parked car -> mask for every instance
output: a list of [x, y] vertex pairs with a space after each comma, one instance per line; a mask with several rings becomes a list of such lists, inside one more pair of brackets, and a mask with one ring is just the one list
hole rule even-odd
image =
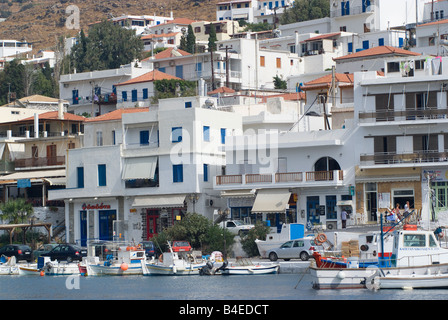
[[146, 257], [150, 258], [156, 255], [156, 252], [154, 244], [152, 241], [143, 241], [139, 243], [145, 251], [145, 253]]
[[32, 251], [30, 247], [27, 245], [11, 244], [9, 245], [3, 246], [0, 250], [0, 256], [5, 255], [3, 256], [10, 257], [15, 256], [16, 260], [17, 261], [26, 260], [27, 262], [31, 262], [32, 260]]
[[76, 245], [70, 244], [60, 244], [47, 253], [40, 255], [50, 257], [51, 260], [54, 260], [71, 262], [75, 260], [81, 261], [83, 257], [87, 256], [87, 249], [81, 247]]
[[324, 247], [316, 245], [312, 237], [306, 237], [304, 238], [287, 241], [277, 248], [269, 250], [267, 254], [271, 261], [275, 261], [278, 259], [283, 259], [288, 262], [291, 259], [300, 259], [303, 261], [307, 261], [314, 252], [315, 251], [322, 251]]
[[250, 229], [254, 228], [254, 225], [250, 224], [247, 224], [240, 220], [228, 220], [220, 223], [220, 226], [228, 230], [233, 234], [241, 236], [248, 233]]
[[37, 249], [33, 251], [33, 255], [34, 259], [36, 259], [40, 256], [51, 251], [51, 250], [57, 246], [59, 245], [55, 243], [51, 243], [49, 244], [44, 244], [42, 245]]
[[188, 241], [173, 241], [172, 246], [172, 248], [174, 252], [191, 251], [191, 246]]

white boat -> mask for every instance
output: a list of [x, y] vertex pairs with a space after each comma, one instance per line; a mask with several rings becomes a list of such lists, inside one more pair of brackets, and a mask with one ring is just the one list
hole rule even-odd
[[448, 288], [448, 273], [443, 273], [437, 272], [434, 274], [425, 274], [421, 275], [415, 274], [409, 275], [379, 276], [375, 277], [371, 287], [374, 289], [419, 289], [423, 288], [427, 289], [432, 288]]
[[206, 265], [206, 262], [201, 259], [197, 260], [194, 255], [188, 252], [174, 252], [169, 242], [169, 248], [170, 252], [166, 252], [159, 256], [159, 259], [153, 259], [149, 262], [146, 263], [144, 273], [146, 275], [199, 275], [200, 269]]
[[396, 230], [393, 234], [393, 244], [391, 257], [378, 261], [387, 263], [386, 267], [380, 264], [362, 268], [358, 263], [336, 264], [330, 266], [326, 265], [319, 267], [314, 264], [310, 266], [310, 273], [313, 278], [313, 288], [318, 289], [374, 288], [375, 277], [393, 277], [398, 276], [402, 277], [415, 275], [422, 276], [429, 274], [448, 274], [448, 249], [441, 247], [432, 231], [427, 231], [407, 229], [408, 230]]
[[224, 268], [219, 272], [224, 275], [256, 275], [269, 274], [273, 274], [278, 272], [279, 266], [278, 264], [271, 264], [269, 265], [231, 265]]
[[[5, 261], [4, 263], [0, 263], [0, 275], [18, 275], [19, 273], [19, 268], [17, 264], [16, 265], [16, 260], [15, 256], [11, 256], [13, 257], [3, 259], [1, 259]], [[2, 258], [4, 257], [3, 255]]]
[[93, 264], [91, 260], [85, 259], [85, 268], [88, 276], [112, 275], [116, 276], [131, 275], [142, 275], [146, 258], [145, 251], [142, 249], [126, 246], [122, 247], [118, 247], [116, 258], [112, 255], [105, 261], [100, 263], [97, 258]]
[[19, 265], [19, 274], [22, 275], [41, 275], [42, 270], [37, 267], [37, 264], [33, 264], [35, 265]]
[[55, 261], [51, 261], [46, 263], [42, 270], [43, 270], [45, 275], [57, 276], [60, 275], [69, 275], [80, 274], [79, 269], [79, 263], [71, 262], [60, 262], [56, 260]]

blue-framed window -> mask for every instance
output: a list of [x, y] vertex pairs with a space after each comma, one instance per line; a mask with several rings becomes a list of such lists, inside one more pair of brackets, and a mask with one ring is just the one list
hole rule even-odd
[[371, 5], [370, 0], [362, 0], [362, 12], [367, 12], [365, 11], [369, 10], [370, 6]]
[[148, 97], [148, 90], [149, 89], [145, 88], [143, 90], [143, 98], [144, 100], [148, 99], [149, 95]]
[[131, 91], [132, 98], [132, 102], [136, 102], [138, 98], [137, 90], [135, 89]]
[[179, 165], [173, 165], [173, 182], [177, 183], [178, 182], [183, 182], [183, 165], [181, 164], [177, 164]]
[[203, 140], [209, 142], [210, 140], [210, 127], [208, 126], [203, 126]]
[[348, 52], [351, 53], [353, 52], [353, 44], [354, 43], [350, 42], [348, 44]]
[[226, 128], [221, 128], [221, 144], [225, 144], [226, 134]]
[[185, 101], [185, 108], [191, 108], [192, 106], [192, 102], [191, 101], [187, 101], [186, 103]]
[[122, 91], [122, 99], [125, 103], [127, 100], [127, 91]]
[[182, 127], [173, 127], [172, 130], [172, 136], [171, 141], [174, 142], [181, 142], [182, 140]]
[[140, 132], [140, 145], [149, 145], [149, 130], [143, 130], [141, 131]]
[[369, 40], [366, 40], [362, 42], [362, 48], [365, 49], [369, 49]]
[[84, 188], [84, 167], [77, 167], [77, 188]]
[[203, 164], [203, 180], [204, 182], [208, 182], [209, 170], [209, 165], [207, 164]]
[[106, 186], [106, 164], [98, 164], [98, 186]]
[[379, 46], [384, 46], [385, 40], [384, 42], [384, 38], [379, 38], [378, 43]]
[[72, 90], [72, 104], [79, 104], [78, 95], [79, 95], [78, 90], [74, 89], [76, 90]]
[[350, 2], [348, 1], [342, 1], [341, 4], [341, 16], [351, 15], [350, 14]]

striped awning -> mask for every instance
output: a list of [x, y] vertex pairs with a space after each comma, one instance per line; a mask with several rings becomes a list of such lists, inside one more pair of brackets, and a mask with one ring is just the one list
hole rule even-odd
[[263, 189], [258, 191], [254, 204], [252, 208], [251, 212], [256, 213], [284, 213], [287, 208], [288, 203], [291, 195], [290, 189]]

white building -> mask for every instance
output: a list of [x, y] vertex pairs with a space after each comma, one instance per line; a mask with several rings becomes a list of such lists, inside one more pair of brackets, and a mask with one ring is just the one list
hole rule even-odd
[[[234, 113], [214, 109], [217, 100], [209, 97], [200, 96], [161, 100], [159, 106], [148, 110], [123, 109], [121, 119], [114, 118], [113, 114], [120, 110], [102, 116], [104, 121], [93, 120], [86, 127], [86, 145], [82, 149], [70, 150], [69, 155], [70, 164], [67, 169], [67, 189], [52, 191], [49, 196], [53, 199], [64, 199], [66, 203], [65, 212], [66, 217], [67, 241], [83, 243], [86, 239], [116, 239], [120, 236], [125, 239], [138, 241], [145, 240], [169, 226], [187, 212], [197, 212], [211, 219], [215, 211], [220, 208], [225, 209], [225, 204], [213, 190], [213, 177], [221, 173], [225, 160], [221, 147], [228, 136], [241, 131], [241, 117]], [[109, 140], [106, 146], [106, 137], [116, 137]], [[103, 146], [96, 145], [102, 140]]]
[[19, 56], [25, 53], [31, 52], [32, 50], [32, 44], [28, 42], [24, 41], [10, 40], [0, 40], [0, 58], [5, 58], [9, 57], [11, 59], [17, 58]]

